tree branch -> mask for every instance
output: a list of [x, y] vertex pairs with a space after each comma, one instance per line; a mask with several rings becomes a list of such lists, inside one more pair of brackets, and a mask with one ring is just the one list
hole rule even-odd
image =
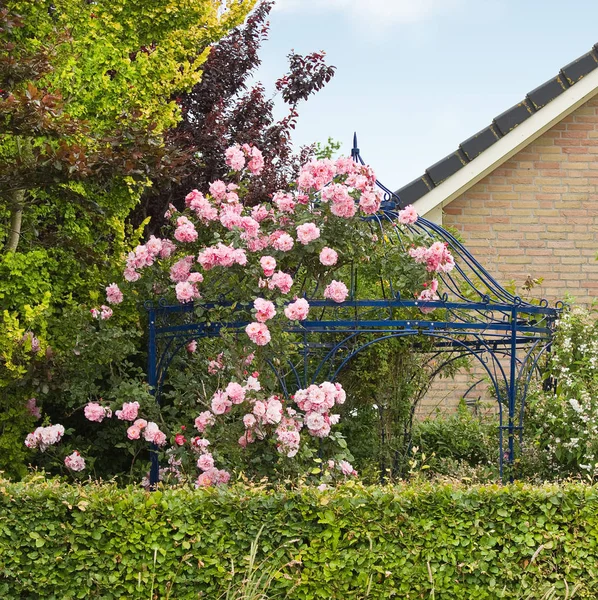
[[11, 214], [9, 236], [5, 248], [5, 252], [15, 252], [17, 248], [20, 239], [23, 210], [23, 203], [25, 194], [25, 190], [19, 189], [9, 193], [9, 204]]

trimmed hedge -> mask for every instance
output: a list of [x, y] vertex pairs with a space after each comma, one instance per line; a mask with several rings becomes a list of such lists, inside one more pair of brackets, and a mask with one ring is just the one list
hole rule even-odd
[[239, 486], [207, 490], [168, 490], [151, 493], [105, 485], [72, 486], [39, 479], [21, 483], [0, 482], [0, 599], [66, 600], [71, 598], [150, 599], [153, 580], [155, 598], [178, 600], [203, 598], [218, 599], [227, 589], [234, 563], [237, 579], [247, 563], [250, 546], [260, 530], [258, 559], [281, 568], [269, 591], [295, 599], [431, 598], [433, 580], [435, 599], [505, 598], [538, 597], [546, 585], [581, 584], [576, 598], [598, 598], [598, 488], [579, 484], [532, 486], [523, 485], [466, 487], [443, 485], [364, 487], [354, 482], [326, 492], [308, 487], [292, 490]]

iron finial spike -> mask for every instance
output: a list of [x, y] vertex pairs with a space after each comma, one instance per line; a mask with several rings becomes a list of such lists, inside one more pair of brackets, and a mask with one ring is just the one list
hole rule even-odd
[[351, 151], [351, 155], [354, 160], [356, 160], [359, 155], [359, 149], [357, 143], [357, 136], [356, 132], [354, 132], [353, 143], [353, 147]]

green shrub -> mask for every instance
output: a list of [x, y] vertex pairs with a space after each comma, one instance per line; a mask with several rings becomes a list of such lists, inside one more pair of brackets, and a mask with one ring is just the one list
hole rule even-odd
[[426, 455], [426, 463], [431, 472], [450, 475], [454, 466], [465, 465], [472, 467], [479, 467], [484, 466], [496, 470], [498, 463], [498, 417], [492, 417], [487, 418], [474, 416], [462, 401], [456, 413], [449, 416], [440, 415], [416, 423], [413, 434], [413, 446]]
[[[241, 585], [251, 557], [256, 565], [267, 559], [272, 579], [268, 596], [298, 599], [420, 599], [472, 599], [543, 597], [540, 591], [554, 588], [562, 599], [566, 585], [581, 584], [575, 598], [598, 598], [598, 488], [579, 484], [532, 486], [523, 485], [466, 487], [443, 485], [365, 487], [355, 482], [325, 491], [304, 487], [293, 489], [238, 486], [198, 491], [183, 489], [149, 493], [107, 485], [69, 486], [37, 477], [36, 481], [0, 482], [0, 598], [9, 599], [67, 600], [72, 598], [137, 599], [168, 598], [179, 600], [203, 598], [217, 599], [225, 595], [232, 580]], [[250, 551], [259, 533], [258, 550]]]

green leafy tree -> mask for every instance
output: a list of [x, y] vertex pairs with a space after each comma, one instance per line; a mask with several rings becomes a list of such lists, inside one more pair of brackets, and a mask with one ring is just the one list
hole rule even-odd
[[28, 1], [16, 0], [3, 3], [0, 12], [0, 249], [0, 430], [2, 434], [0, 468], [18, 465], [22, 459], [22, 432], [33, 424], [23, 405], [28, 397], [43, 392], [48, 383], [41, 377], [52, 353], [73, 349], [73, 330], [65, 320], [74, 307], [95, 301], [131, 243], [135, 244], [137, 237], [124, 222], [152, 177], [178, 177], [185, 156], [165, 142], [165, 132], [181, 118], [175, 94], [189, 89], [201, 79], [203, 64], [210, 46], [242, 21], [254, 5], [254, 1], [157, 0], [150, 3], [133, 0], [90, 2], [82, 0]]

